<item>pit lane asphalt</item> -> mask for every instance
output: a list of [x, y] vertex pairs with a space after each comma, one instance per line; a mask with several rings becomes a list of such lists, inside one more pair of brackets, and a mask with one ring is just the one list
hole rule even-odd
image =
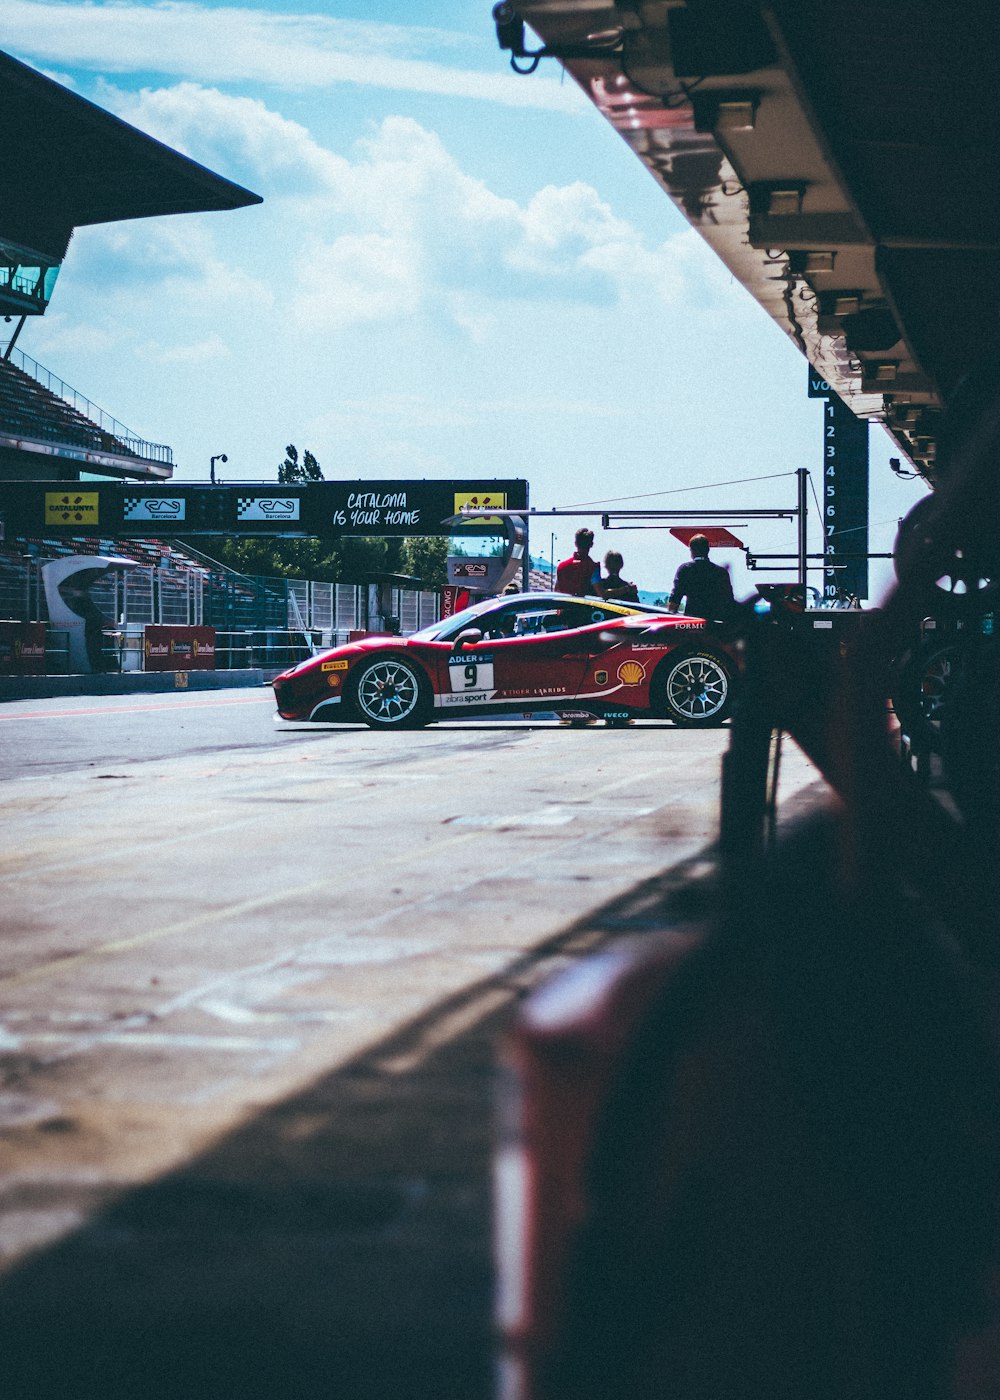
[[[431, 1400], [489, 1394], [489, 1165], [495, 1040], [522, 989], [609, 938], [661, 926], [677, 887], [710, 870], [725, 731], [684, 731], [648, 722], [624, 729], [462, 722], [397, 735], [350, 728], [274, 732], [267, 691], [26, 701], [0, 709], [0, 766], [7, 838], [0, 874], [6, 932], [0, 958], [0, 1307], [3, 1400], [330, 1397]], [[789, 806], [818, 801], [814, 770], [792, 749], [783, 762], [782, 800]]]

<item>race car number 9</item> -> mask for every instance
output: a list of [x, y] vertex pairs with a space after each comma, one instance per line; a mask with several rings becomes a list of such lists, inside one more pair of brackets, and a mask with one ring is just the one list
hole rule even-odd
[[449, 665], [451, 692], [471, 693], [482, 691], [492, 691], [494, 687], [493, 666], [492, 661], [471, 661], [460, 659]]

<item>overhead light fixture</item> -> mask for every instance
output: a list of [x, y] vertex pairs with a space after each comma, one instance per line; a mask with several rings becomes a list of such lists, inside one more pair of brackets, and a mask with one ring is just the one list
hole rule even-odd
[[855, 292], [840, 292], [832, 294], [831, 314], [838, 317], [844, 317], [856, 314], [861, 308], [863, 298], [861, 293]]
[[757, 103], [753, 100], [724, 100], [719, 102], [716, 115], [715, 126], [717, 130], [736, 131], [746, 131], [755, 129]]
[[[619, 52], [622, 46], [623, 31], [619, 28], [585, 36], [582, 42], [572, 42], [530, 50], [526, 46], [525, 23], [512, 0], [498, 0], [492, 11], [499, 48], [510, 52], [510, 65], [518, 74], [529, 75], [535, 71], [543, 57], [562, 59], [579, 58], [592, 58]], [[527, 66], [519, 66], [518, 59], [527, 59]]]
[[870, 306], [844, 318], [842, 325], [847, 348], [854, 352], [889, 352], [900, 340], [901, 334], [893, 313], [885, 306]]
[[802, 212], [805, 189], [803, 184], [772, 187], [767, 191], [767, 215], [774, 217], [780, 217], [798, 214]]
[[696, 93], [692, 95], [695, 129], [700, 132], [727, 132], [750, 131], [755, 128], [756, 116], [761, 96], [753, 91], [726, 95], [715, 93]]
[[813, 252], [806, 252], [804, 262], [804, 272], [809, 273], [833, 272], [836, 256], [836, 251], [815, 251]]

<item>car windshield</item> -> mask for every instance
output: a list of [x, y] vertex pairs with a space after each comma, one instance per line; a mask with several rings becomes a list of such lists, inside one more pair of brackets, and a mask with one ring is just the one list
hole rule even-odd
[[[531, 615], [553, 607], [553, 601], [549, 595], [538, 595], [530, 599], [519, 597], [506, 603], [496, 598], [486, 599], [411, 635], [413, 639], [420, 641], [447, 640], [458, 635], [464, 629], [470, 627], [480, 627], [484, 632], [491, 631], [500, 614], [520, 616]], [[519, 631], [530, 629], [519, 627]]]

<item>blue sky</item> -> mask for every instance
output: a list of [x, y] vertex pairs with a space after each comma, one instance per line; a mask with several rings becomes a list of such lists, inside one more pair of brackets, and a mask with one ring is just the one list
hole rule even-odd
[[[210, 455], [226, 452], [229, 479], [273, 479], [288, 442], [313, 450], [328, 477], [525, 476], [536, 508], [642, 496], [644, 504], [760, 507], [793, 503], [795, 468], [819, 466], [822, 404], [806, 399], [806, 362], [688, 226], [637, 160], [553, 62], [518, 78], [496, 45], [488, 0], [355, 3], [79, 3], [5, 0], [5, 49], [104, 107], [264, 197], [264, 205], [236, 212], [140, 221], [77, 230], [47, 316], [27, 324], [18, 346], [144, 437], [173, 446], [179, 480], [207, 480]], [[899, 482], [886, 465], [895, 448], [877, 427], [872, 433], [872, 550], [890, 549], [897, 519], [924, 491], [919, 483]], [[665, 588], [687, 551], [662, 532], [598, 532], [597, 549], [619, 548], [641, 588]], [[532, 552], [568, 554], [577, 520], [535, 523]], [[790, 527], [756, 524], [744, 535], [760, 551], [795, 547]], [[739, 593], [752, 586], [739, 554], [728, 554]], [[891, 575], [875, 565], [876, 593]]]

